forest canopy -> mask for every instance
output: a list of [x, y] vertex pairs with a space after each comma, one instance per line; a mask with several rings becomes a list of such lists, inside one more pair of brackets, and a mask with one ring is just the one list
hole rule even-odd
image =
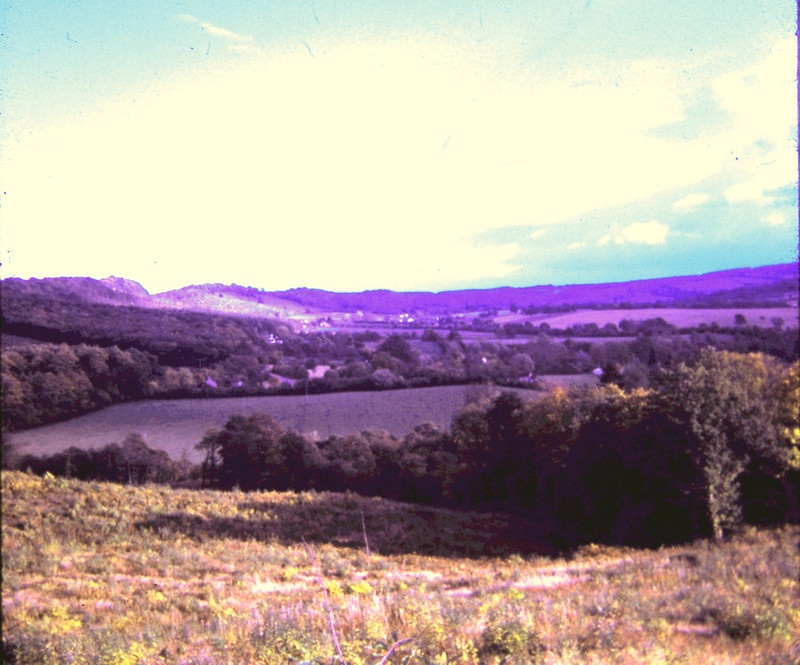
[[763, 354], [742, 354], [706, 349], [694, 361], [663, 370], [650, 387], [626, 390], [612, 383], [549, 391], [537, 399], [524, 400], [514, 392], [474, 391], [474, 399], [455, 415], [447, 430], [423, 423], [401, 438], [376, 429], [318, 440], [281, 427], [267, 414], [233, 415], [221, 429], [209, 430], [197, 445], [205, 460], [196, 470], [170, 463], [139, 438], [93, 452], [71, 450], [49, 458], [24, 457], [16, 466], [36, 471], [128, 482], [179, 482], [224, 489], [350, 491], [402, 501], [465, 509], [516, 513], [539, 526], [541, 538], [558, 549], [588, 542], [654, 546], [702, 537], [722, 538], [746, 524], [775, 524], [800, 521], [800, 433], [797, 427], [800, 399], [798, 363], [787, 365]]

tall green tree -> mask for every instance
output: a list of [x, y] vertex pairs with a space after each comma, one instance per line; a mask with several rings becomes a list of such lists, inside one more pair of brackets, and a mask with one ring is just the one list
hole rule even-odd
[[252, 490], [268, 486], [270, 473], [281, 466], [281, 457], [279, 444], [283, 431], [269, 414], [254, 414], [249, 416], [235, 415], [230, 417], [226, 424], [216, 437], [222, 464], [220, 471], [220, 485], [225, 488], [232, 488], [238, 485], [243, 490]]
[[788, 469], [793, 472], [800, 472], [800, 362], [796, 361], [784, 374], [780, 379], [776, 389], [778, 434], [785, 450], [786, 464]]
[[693, 365], [682, 364], [665, 375], [664, 396], [671, 412], [685, 421], [697, 444], [697, 462], [702, 470], [704, 499], [713, 535], [717, 540], [738, 526], [742, 518], [740, 479], [746, 469], [781, 467], [781, 454], [776, 429], [776, 402], [770, 395], [772, 369], [764, 356], [757, 354], [744, 355], [704, 348]]
[[205, 432], [201, 441], [195, 445], [195, 449], [204, 453], [204, 458], [201, 466], [204, 485], [214, 487], [218, 485], [221, 466], [222, 466], [220, 434], [220, 430], [216, 428], [210, 428]]

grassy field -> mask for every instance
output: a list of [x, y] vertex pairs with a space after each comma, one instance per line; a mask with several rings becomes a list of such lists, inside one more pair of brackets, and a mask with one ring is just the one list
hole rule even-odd
[[[222, 427], [231, 415], [268, 412], [283, 426], [305, 434], [326, 438], [333, 434], [342, 435], [370, 429], [382, 429], [399, 436], [410, 433], [417, 424], [432, 422], [442, 427], [448, 426], [453, 416], [465, 403], [465, 386], [445, 386], [440, 387], [372, 392], [351, 392], [320, 395], [171, 400], [154, 400], [117, 405], [72, 420], [8, 435], [8, 440], [24, 453], [52, 454], [72, 446], [83, 448], [98, 448], [112, 442], [121, 442], [130, 432], [140, 432], [150, 446], [167, 451], [175, 460], [185, 454], [191, 461], [200, 461], [203, 457], [193, 449], [210, 427]], [[520, 394], [534, 397], [537, 392], [522, 390]]]
[[569, 558], [553, 558], [536, 549], [536, 527], [498, 515], [451, 512], [347, 495], [178, 491], [156, 486], [128, 487], [2, 472], [2, 583], [4, 662], [21, 664], [182, 665], [335, 663], [334, 635], [348, 664], [651, 663], [796, 663], [800, 657], [800, 528], [749, 531], [722, 546], [702, 542], [650, 552], [588, 546]]
[[659, 317], [678, 328], [689, 327], [696, 327], [702, 324], [717, 324], [723, 327], [735, 327], [735, 315], [740, 314], [745, 316], [747, 324], [768, 328], [773, 326], [772, 320], [774, 316], [783, 319], [785, 327], [798, 328], [798, 307], [784, 307], [782, 308], [690, 309], [671, 308], [586, 310], [557, 314], [540, 314], [536, 315], [512, 314], [497, 317], [493, 320], [499, 324], [530, 321], [536, 325], [547, 323], [553, 328], [562, 329], [573, 325], [594, 323], [601, 327], [608, 323], [618, 325], [624, 319], [640, 321]]

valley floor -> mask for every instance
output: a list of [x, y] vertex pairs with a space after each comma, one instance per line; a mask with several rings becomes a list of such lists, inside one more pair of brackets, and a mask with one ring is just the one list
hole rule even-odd
[[3, 662], [11, 663], [102, 663], [107, 665], [336, 662], [335, 635], [347, 664], [408, 663], [791, 663], [800, 660], [800, 528], [749, 530], [721, 546], [704, 542], [649, 551], [587, 546], [568, 558], [549, 557], [535, 547], [535, 528], [502, 515], [461, 513], [364, 498], [352, 494], [194, 491], [81, 482], [2, 471]]
[[[204, 455], [194, 448], [209, 428], [222, 428], [230, 417], [237, 414], [268, 413], [281, 425], [316, 439], [362, 431], [368, 429], [385, 430], [401, 438], [423, 423], [431, 422], [444, 429], [463, 405], [471, 387], [462, 384], [422, 388], [360, 392], [339, 392], [305, 396], [298, 395], [250, 397], [202, 398], [171, 400], [148, 400], [118, 404], [65, 421], [7, 434], [7, 440], [23, 454], [52, 455], [73, 446], [84, 449], [101, 448], [111, 442], [122, 442], [129, 434], [139, 432], [155, 448], [166, 451], [173, 460], [186, 459], [194, 463], [201, 463]], [[583, 381], [596, 382], [596, 377], [587, 375], [542, 377], [545, 386], [569, 386]], [[537, 398], [542, 393], [532, 390], [512, 389], [525, 398]]]

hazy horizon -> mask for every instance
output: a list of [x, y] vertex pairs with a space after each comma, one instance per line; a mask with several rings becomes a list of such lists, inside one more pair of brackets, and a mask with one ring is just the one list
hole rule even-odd
[[68, 278], [80, 279], [87, 278], [99, 281], [112, 280], [122, 280], [130, 282], [134, 282], [143, 288], [151, 295], [158, 295], [186, 288], [218, 285], [228, 287], [236, 286], [246, 288], [250, 288], [266, 292], [280, 292], [303, 289], [345, 294], [355, 294], [364, 292], [387, 291], [398, 293], [408, 292], [431, 293], [438, 294], [466, 290], [486, 290], [508, 288], [522, 288], [588, 286], [611, 284], [620, 284], [667, 279], [679, 279], [731, 271], [738, 271], [755, 270], [785, 265], [794, 265], [800, 267], [800, 262], [794, 261], [776, 264], [768, 264], [757, 266], [742, 266], [718, 271], [714, 270], [700, 273], [689, 273], [647, 278], [605, 282], [583, 282], [541, 283], [522, 285], [499, 284], [494, 286], [479, 287], [466, 287], [462, 289], [443, 289], [439, 290], [427, 289], [402, 290], [396, 289], [366, 288], [353, 291], [338, 291], [321, 287], [296, 286], [283, 289], [270, 289], [254, 284], [248, 284], [233, 282], [198, 282], [160, 291], [151, 291], [143, 284], [134, 279], [121, 275], [92, 276], [84, 275], [58, 276], [54, 275], [43, 277], [34, 276], [23, 278], [15, 276], [8, 276], [1, 279], [53, 279]]
[[254, 2], [239, 6], [198, 1], [168, 9], [154, 0], [137, 3], [48, 0], [4, 9], [3, 132], [0, 240], [1, 277], [116, 276], [137, 281], [152, 294], [204, 283], [236, 284], [274, 291], [305, 287], [341, 292], [370, 290], [421, 291], [621, 282], [797, 262], [797, 7], [786, 0], [734, 4], [719, 0], [642, 3], [608, 0], [473, 3], [356, 1]]

